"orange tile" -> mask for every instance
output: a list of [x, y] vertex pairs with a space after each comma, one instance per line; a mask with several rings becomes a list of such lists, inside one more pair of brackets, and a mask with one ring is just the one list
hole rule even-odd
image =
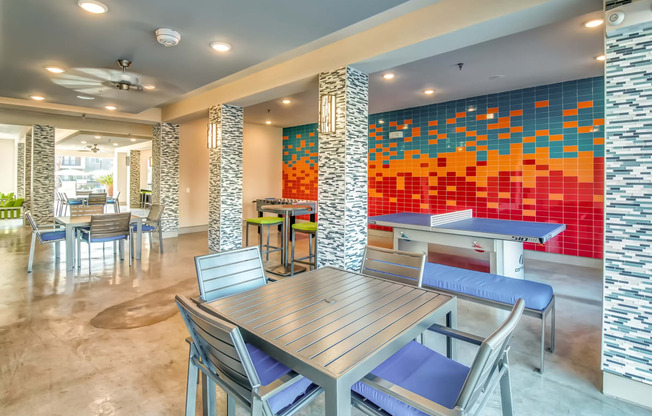
[[537, 130], [536, 132], [536, 136], [548, 136], [549, 134], [549, 130]]
[[372, 124], [368, 127], [371, 129], [375, 129], [376, 128], [376, 124]]
[[390, 156], [395, 156], [397, 155], [397, 151], [391, 151], [390, 154]]
[[438, 191], [436, 190], [430, 190], [429, 193], [429, 195], [434, 196], [438, 195]]
[[489, 108], [487, 111], [488, 114], [491, 114], [498, 113], [498, 107], [494, 107], [496, 108]]
[[456, 118], [462, 118], [466, 117], [466, 112], [460, 112], [456, 113]]
[[379, 144], [376, 144], [376, 148], [382, 148], [382, 144], [381, 143], [377, 143]]
[[593, 195], [593, 201], [596, 202], [604, 202], [604, 198], [603, 195]]
[[423, 204], [420, 204], [420, 209], [429, 209], [429, 204], [425, 203], [421, 203]]
[[392, 148], [397, 147], [397, 143], [391, 143], [389, 144], [390, 148]]
[[454, 118], [450, 118], [446, 120], [447, 124], [454, 124], [456, 121], [456, 119]]
[[377, 128], [376, 129], [377, 134], [379, 132], [383, 132], [383, 128], [382, 127], [379, 127]]
[[309, 135], [309, 137], [314, 137], [315, 133], [314, 132], [310, 132]]
[[583, 102], [579, 102], [578, 104], [578, 108], [589, 108], [593, 107], [593, 101], [585, 101]]
[[390, 197], [389, 200], [390, 203], [397, 203], [397, 198], [393, 197]]
[[563, 124], [563, 128], [573, 128], [578, 126], [578, 122], [576, 121], [571, 121], [567, 122], [564, 122]]
[[518, 183], [519, 182], [523, 182], [523, 177], [521, 176], [511, 176], [510, 178], [510, 182]]
[[384, 138], [381, 136], [377, 136], [376, 139], [376, 141], [382, 140]]
[[578, 133], [589, 133], [593, 132], [593, 126], [579, 126], [578, 129]]
[[421, 198], [420, 194], [413, 194], [412, 197], [412, 199], [419, 199]]
[[578, 146], [564, 146], [564, 152], [577, 152], [578, 150]]
[[523, 115], [523, 111], [521, 110], [512, 110], [510, 113], [510, 117], [522, 116]]
[[286, 151], [285, 150], [284, 155], [289, 155], [289, 153], [290, 152]]
[[534, 210], [523, 210], [523, 216], [537, 217], [536, 216], [536, 211]]
[[283, 140], [287, 140], [290, 138], [287, 136], [283, 136]]
[[549, 101], [547, 100], [543, 101], [539, 101], [535, 103], [535, 107], [537, 108], [548, 107], [549, 105]]
[[532, 143], [536, 142], [536, 138], [534, 137], [524, 137], [523, 140], [524, 143]]
[[464, 132], [466, 131], [466, 127], [456, 127], [456, 131], [457, 133]]
[[523, 204], [528, 205], [536, 205], [536, 199], [532, 198], [532, 199], [525, 198], [524, 200], [523, 198]]
[[376, 137], [376, 133], [375, 132], [371, 132], [370, 134], [369, 132], [369, 137]]
[[456, 206], [456, 201], [454, 200], [447, 200], [446, 203], [447, 206]]
[[404, 142], [412, 142], [413, 137], [412, 139], [412, 137], [408, 137], [406, 138], [405, 138]]
[[404, 124], [412, 124], [413, 120], [412, 122], [412, 119], [406, 119], [408, 120], [404, 120]]
[[496, 209], [499, 207], [499, 204], [495, 202], [488, 202], [487, 204], [487, 208], [491, 208]]
[[513, 133], [518, 133], [523, 131], [523, 127], [521, 126], [517, 126], [515, 127], [511, 127], [510, 131]]
[[421, 132], [420, 134], [420, 128], [418, 127], [414, 128], [412, 128], [412, 132], [411, 135], [414, 136], [420, 136]]
[[474, 137], [476, 134], [476, 132], [474, 131], [467, 131], [466, 134], [467, 137]]
[[480, 197], [483, 198], [487, 197], [487, 192], [481, 191], [483, 192], [476, 192], [476, 197]]
[[510, 133], [499, 133], [498, 138], [501, 139], [509, 139], [511, 137]]
[[432, 145], [437, 144], [438, 140], [437, 142], [437, 139], [430, 139], [428, 142], [428, 144]]
[[511, 196], [510, 192], [499, 192], [499, 198], [504, 198], [509, 199]]
[[602, 118], [598, 119], [594, 119], [593, 125], [594, 124], [595, 125], [604, 125], [604, 119]]
[[498, 123], [493, 123], [495, 124], [489, 124], [488, 123], [487, 128], [492, 130], [493, 129], [498, 129], [499, 127]]
[[481, 145], [477, 146], [477, 151], [486, 151], [487, 149], [487, 145]]
[[428, 130], [428, 135], [437, 135], [437, 130], [430, 130], [429, 132]]
[[562, 141], [563, 139], [563, 135], [551, 135], [549, 138], [550, 141]]
[[446, 191], [451, 192], [455, 192], [456, 190], [456, 186], [447, 186], [446, 189]]
[[566, 109], [568, 110], [563, 110], [563, 116], [575, 116], [578, 114], [577, 109]]
[[297, 134], [296, 136], [297, 140], [299, 138], [301, 138], [301, 134]]
[[485, 114], [480, 114], [476, 115], [476, 120], [487, 120], [487, 115]]
[[294, 146], [290, 144], [289, 146], [288, 144], [288, 149], [292, 149], [293, 147]]
[[428, 126], [436, 126], [438, 125], [438, 121], [437, 120], [433, 120], [428, 122]]
[[551, 193], [550, 195], [549, 193], [549, 199], [552, 200], [558, 200], [562, 201], [564, 199], [564, 195], [562, 194], [555, 194]]
[[395, 121], [391, 121], [389, 124], [389, 126], [394, 127], [392, 126], [397, 126], [397, 122]]
[[594, 138], [593, 140], [593, 144], [596, 145], [603, 145], [604, 143], [604, 138]]

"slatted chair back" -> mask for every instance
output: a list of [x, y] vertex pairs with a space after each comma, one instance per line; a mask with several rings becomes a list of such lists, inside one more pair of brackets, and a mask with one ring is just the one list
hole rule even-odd
[[158, 223], [161, 219], [165, 206], [156, 204], [157, 205], [152, 205], [148, 214], [147, 219], [148, 222], [156, 222]]
[[372, 246], [366, 246], [363, 257], [360, 273], [371, 276], [384, 278], [421, 287], [426, 259], [426, 253], [415, 253], [391, 250]]
[[251, 247], [218, 253], [195, 257], [195, 262], [201, 300], [209, 301], [233, 294], [257, 288], [266, 284], [266, 278], [260, 253], [259, 246]]
[[105, 205], [107, 200], [107, 194], [105, 193], [90, 193], [88, 197], [87, 204], [88, 205]]
[[26, 211], [25, 213], [25, 217], [28, 221], [28, 222], [31, 227], [34, 233], [38, 231], [38, 227], [35, 221], [32, 216], [30, 211]]
[[92, 240], [111, 237], [115, 237], [129, 235], [130, 231], [129, 228], [131, 217], [131, 212], [125, 213], [92, 215], [90, 225], [90, 235]]
[[464, 385], [457, 400], [456, 407], [463, 409], [472, 409], [475, 404], [490, 383], [498, 382], [497, 378], [501, 377], [500, 370], [503, 363], [506, 363], [506, 356], [513, 333], [523, 313], [525, 303], [523, 299], [519, 299], [515, 304], [510, 314], [501, 326], [482, 342], [468, 374]]
[[[236, 395], [246, 403], [252, 403], [253, 392], [259, 388], [261, 383], [238, 327], [213, 315], [207, 313], [198, 308], [191, 300], [184, 296], [176, 295], [176, 302], [203, 364], [205, 368], [219, 378], [223, 387], [229, 395]], [[271, 414], [268, 408], [264, 414]], [[267, 406], [266, 401], [262, 405]]]
[[99, 215], [104, 213], [104, 207], [101, 205], [70, 205], [70, 216], [73, 217], [86, 216], [95, 215]]

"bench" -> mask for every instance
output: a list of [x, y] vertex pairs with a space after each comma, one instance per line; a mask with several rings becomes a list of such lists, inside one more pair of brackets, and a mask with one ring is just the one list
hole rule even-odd
[[431, 288], [438, 291], [454, 295], [461, 299], [506, 310], [511, 310], [518, 299], [523, 298], [525, 302], [525, 315], [541, 319], [541, 351], [539, 372], [543, 374], [544, 366], [544, 354], [546, 334], [546, 321], [549, 314], [551, 316], [550, 341], [550, 353], [554, 352], [555, 330], [555, 297], [551, 286], [533, 281], [518, 279], [487, 273], [469, 270], [433, 263], [426, 263], [423, 275], [423, 287]]
[[0, 219], [22, 219], [22, 206], [24, 201], [23, 197], [18, 199], [6, 201], [2, 207], [0, 207]]

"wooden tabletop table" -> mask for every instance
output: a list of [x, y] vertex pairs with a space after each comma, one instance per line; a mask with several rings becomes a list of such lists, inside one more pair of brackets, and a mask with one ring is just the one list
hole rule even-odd
[[447, 317], [454, 324], [456, 320], [457, 301], [455, 297], [401, 283], [327, 267], [286, 279], [243, 293], [200, 304], [203, 309], [227, 319], [240, 327], [246, 341], [255, 345], [277, 360], [308, 378], [325, 389], [326, 416], [349, 416], [351, 411], [351, 386], [433, 324]]
[[[55, 222], [64, 226], [66, 233], [66, 269], [69, 271], [73, 270], [75, 265], [75, 251], [74, 247], [75, 237], [75, 229], [90, 226], [91, 220], [91, 216], [77, 216], [73, 217], [67, 216], [62, 217], [55, 217]], [[132, 214], [130, 225], [137, 225], [136, 236], [137, 240], [136, 245], [136, 251], [135, 258], [140, 261], [142, 249], [142, 224], [143, 218]]]

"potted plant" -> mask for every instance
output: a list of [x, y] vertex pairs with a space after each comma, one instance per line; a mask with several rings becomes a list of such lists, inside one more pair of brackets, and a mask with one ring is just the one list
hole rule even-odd
[[113, 175], [112, 173], [96, 178], [97, 182], [105, 186], [107, 191], [107, 195], [109, 196], [113, 196]]

